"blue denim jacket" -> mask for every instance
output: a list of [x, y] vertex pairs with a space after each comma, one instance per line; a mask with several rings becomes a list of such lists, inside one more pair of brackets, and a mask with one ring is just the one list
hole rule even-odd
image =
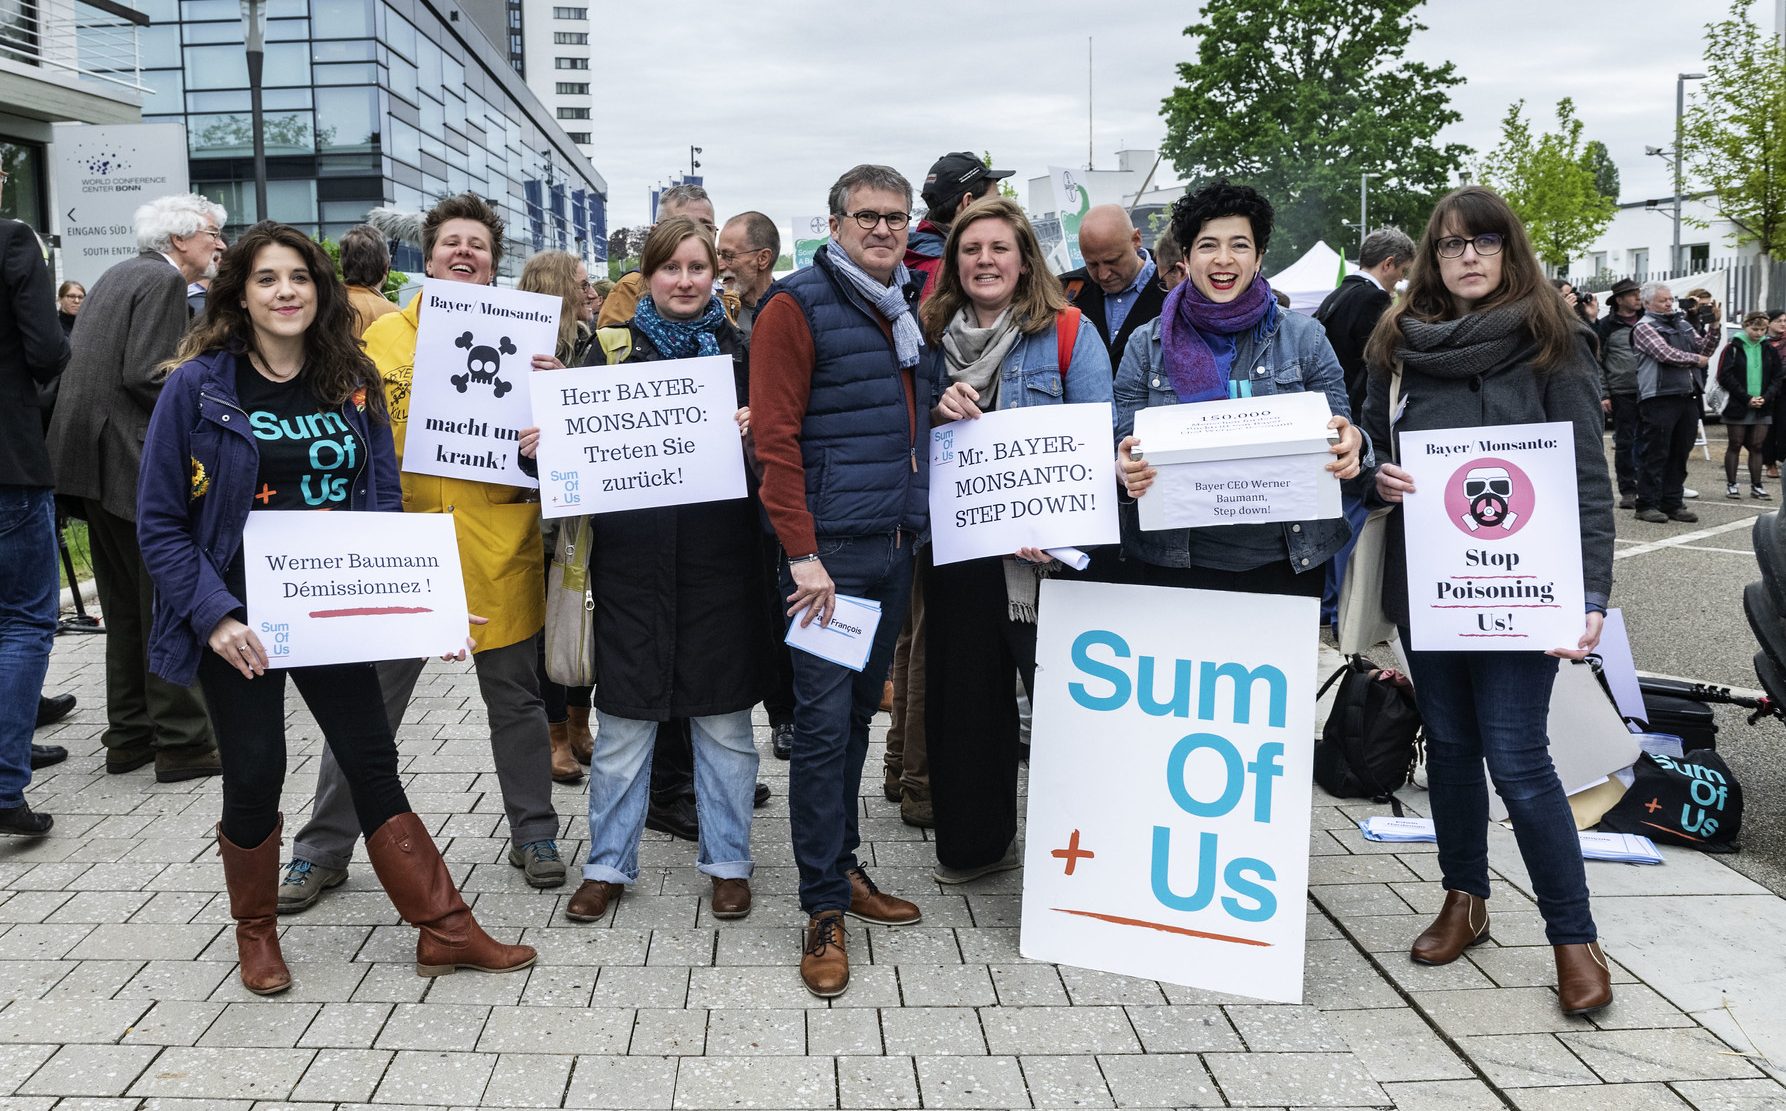
[[[149, 670], [173, 683], [190, 684], [210, 633], [218, 621], [245, 606], [225, 584], [224, 574], [239, 553], [259, 469], [259, 448], [237, 399], [234, 353], [213, 350], [176, 367], [156, 403], [145, 439], [138, 488], [137, 534], [143, 561], [156, 587], [149, 644]], [[350, 488], [348, 511], [402, 511], [402, 496], [390, 425], [372, 421], [368, 412], [349, 401], [341, 406], [342, 417], [369, 451]]]
[[[1123, 546], [1128, 555], [1161, 567], [1199, 566], [1231, 571], [1248, 570], [1286, 558], [1297, 573], [1317, 569], [1341, 548], [1351, 533], [1345, 518], [1291, 523], [1247, 524], [1150, 532], [1140, 530], [1135, 504], [1125, 501], [1121, 511]], [[1343, 372], [1319, 322], [1295, 312], [1282, 312], [1275, 329], [1256, 342], [1250, 335], [1238, 337], [1230, 378], [1239, 397], [1317, 391], [1325, 394], [1333, 414], [1350, 417]], [[1135, 331], [1126, 347], [1114, 384], [1117, 443], [1133, 432], [1135, 413], [1144, 407], [1179, 405], [1162, 360], [1158, 319]], [[1368, 438], [1362, 447], [1366, 461], [1371, 457]]]
[[[1062, 375], [1058, 359], [1059, 340], [1056, 326], [1035, 334], [1020, 337], [1007, 354], [1001, 368], [998, 408], [1002, 410], [1034, 405], [1112, 402], [1112, 374], [1106, 350], [1090, 320], [1082, 317], [1066, 373]], [[937, 343], [925, 348], [926, 368], [939, 395], [949, 386], [946, 357]]]

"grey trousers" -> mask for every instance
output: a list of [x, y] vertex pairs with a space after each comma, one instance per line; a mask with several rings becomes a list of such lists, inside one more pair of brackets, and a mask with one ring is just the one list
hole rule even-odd
[[[490, 725], [492, 755], [514, 846], [556, 838], [559, 822], [551, 800], [550, 749], [546, 718], [536, 668], [536, 637], [506, 647], [478, 652], [472, 657]], [[293, 856], [324, 867], [343, 869], [349, 865], [356, 840], [361, 836], [346, 779], [326, 747], [319, 762], [315, 801], [310, 819], [293, 839]], [[380, 663], [377, 669], [391, 731], [396, 734], [426, 660], [399, 660]]]

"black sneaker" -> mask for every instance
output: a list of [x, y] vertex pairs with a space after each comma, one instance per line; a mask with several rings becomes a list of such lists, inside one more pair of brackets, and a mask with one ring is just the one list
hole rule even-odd
[[1751, 486], [1751, 497], [1755, 499], [1766, 500], [1770, 498], [1769, 491], [1762, 485], [1756, 484]]
[[1670, 516], [1659, 509], [1651, 507], [1638, 510], [1635, 515], [1637, 520], [1649, 523], [1667, 523]]
[[1636, 505], [1636, 498], [1634, 494], [1622, 494], [1619, 499], [1618, 508], [1623, 509], [1633, 509]]
[[790, 760], [794, 736], [794, 729], [791, 722], [773, 726], [772, 739], [772, 752], [775, 758], [781, 760]]
[[661, 801], [657, 797], [651, 800], [645, 822], [646, 828], [689, 841], [697, 841], [699, 836], [698, 819], [695, 803], [692, 797], [678, 795]]
[[1696, 513], [1682, 506], [1667, 513], [1668, 519], [1676, 522], [1687, 523], [1696, 523], [1699, 519]]
[[38, 837], [46, 835], [53, 826], [53, 820], [50, 815], [33, 812], [27, 803], [12, 808], [0, 808], [0, 833], [28, 837]]
[[31, 756], [30, 761], [31, 770], [36, 770], [63, 762], [67, 759], [67, 750], [64, 746], [56, 745], [41, 745], [33, 743], [30, 747]]
[[772, 796], [771, 788], [765, 783], [758, 781], [755, 786], [753, 797], [753, 809], [759, 809], [766, 805]]

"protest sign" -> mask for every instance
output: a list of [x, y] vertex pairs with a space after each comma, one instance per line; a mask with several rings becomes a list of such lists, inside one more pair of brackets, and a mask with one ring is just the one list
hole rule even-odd
[[262, 511], [249, 513], [243, 536], [248, 622], [268, 652], [269, 666], [277, 668], [421, 657], [463, 650], [468, 628], [466, 599], [452, 515], [357, 512]]
[[1092, 199], [1079, 171], [1051, 165], [1048, 169], [1051, 179], [1061, 234], [1060, 249], [1065, 258], [1060, 259], [1066, 269], [1076, 269], [1084, 265], [1079, 244], [1079, 226], [1084, 216], [1092, 206]]
[[1335, 458], [1329, 450], [1338, 435], [1327, 427], [1332, 414], [1324, 394], [1301, 392], [1146, 408], [1136, 412], [1134, 429], [1143, 457], [1158, 471], [1153, 485], [1137, 503], [1138, 523], [1144, 531], [1253, 523], [1290, 522], [1339, 517], [1342, 513], [1339, 480], [1325, 468]]
[[794, 219], [792, 223], [793, 237], [793, 261], [796, 269], [810, 265], [817, 252], [830, 239], [829, 220], [827, 216], [814, 216]]
[[1575, 647], [1584, 630], [1584, 603], [1573, 425], [1561, 422], [1400, 433], [1401, 464], [1410, 474], [1417, 490], [1404, 500], [1411, 647], [1418, 650], [1535, 651]]
[[403, 471], [532, 488], [538, 483], [519, 468], [517, 444], [520, 430], [532, 424], [530, 397], [531, 358], [536, 354], [551, 355], [556, 348], [560, 298], [515, 290], [428, 278], [424, 282], [402, 460]]
[[977, 419], [957, 421], [932, 430], [929, 499], [934, 560], [937, 566], [990, 555], [1010, 555], [1023, 546], [1045, 548], [1115, 543], [1119, 539], [1110, 403], [1032, 406], [989, 413]]
[[875, 633], [881, 618], [881, 610], [878, 601], [836, 593], [834, 610], [829, 624], [823, 625], [816, 619], [803, 627], [804, 611], [791, 620], [785, 644], [858, 672], [862, 671], [871, 652]]
[[1302, 1001], [1318, 618], [1317, 599], [1050, 580], [1041, 585], [1021, 930], [1022, 956], [1286, 1003]]
[[533, 419], [541, 431], [538, 453], [542, 514], [548, 518], [741, 498], [746, 495], [743, 448], [734, 415], [739, 407], [732, 360], [728, 355], [632, 363], [538, 373], [533, 380]]

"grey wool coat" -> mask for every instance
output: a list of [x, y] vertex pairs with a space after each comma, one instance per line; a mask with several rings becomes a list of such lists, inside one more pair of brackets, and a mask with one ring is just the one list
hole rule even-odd
[[148, 423], [166, 376], [159, 365], [173, 356], [190, 319], [184, 274], [159, 253], [145, 252], [106, 271], [91, 287], [70, 339], [73, 354], [61, 379], [60, 392], [49, 434], [49, 447], [58, 495], [96, 501], [115, 516], [135, 521], [137, 480]]

